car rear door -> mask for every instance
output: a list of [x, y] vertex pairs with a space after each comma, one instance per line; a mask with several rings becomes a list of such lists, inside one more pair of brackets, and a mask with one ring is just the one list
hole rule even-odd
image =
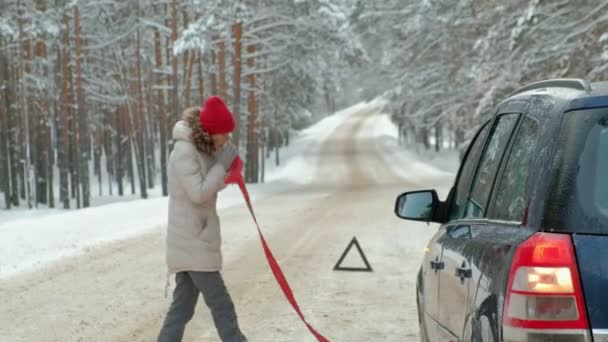
[[503, 155], [519, 120], [520, 113], [499, 115], [493, 122], [489, 136], [485, 143], [477, 166], [472, 173], [474, 177], [468, 189], [464, 190], [467, 194], [463, 203], [456, 202], [451, 211], [451, 216], [456, 220], [451, 222], [450, 228], [442, 241], [444, 270], [440, 276], [439, 324], [446, 328], [452, 334], [453, 338], [459, 339], [462, 335], [471, 299], [481, 272], [471, 263], [473, 256], [485, 252], [484, 245], [478, 243], [479, 230], [486, 229], [487, 223], [484, 218], [493, 185], [501, 164]]
[[473, 238], [467, 249], [466, 257], [473, 269], [473, 280], [470, 285], [470, 303], [466, 318], [462, 339], [469, 341], [499, 341], [504, 292], [509, 273], [512, 256], [517, 246], [530, 237], [535, 231], [522, 226], [522, 222], [525, 218], [528, 199], [530, 194], [529, 185], [532, 168], [532, 163], [537, 147], [540, 125], [534, 117], [527, 115], [521, 118], [511, 143], [505, 152], [493, 186], [485, 192], [490, 196], [485, 211], [485, 223], [473, 225], [472, 232]]

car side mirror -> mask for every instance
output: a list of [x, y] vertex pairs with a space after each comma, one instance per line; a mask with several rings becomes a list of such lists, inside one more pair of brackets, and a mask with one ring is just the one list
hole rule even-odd
[[409, 220], [429, 222], [434, 220], [435, 213], [440, 202], [439, 202], [437, 194], [435, 190], [425, 190], [421, 191], [407, 192], [402, 194], [397, 198], [395, 206], [395, 214], [400, 218]]

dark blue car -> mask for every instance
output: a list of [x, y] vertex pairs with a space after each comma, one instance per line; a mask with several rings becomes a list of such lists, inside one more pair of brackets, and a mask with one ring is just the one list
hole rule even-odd
[[441, 223], [440, 229], [428, 244], [417, 280], [417, 300], [422, 341], [569, 341], [608, 342], [608, 82], [592, 83], [576, 79], [560, 79], [538, 82], [521, 88], [498, 105], [494, 116], [477, 133], [466, 152], [454, 185], [445, 202], [438, 200], [435, 190], [408, 192], [398, 197], [394, 211], [400, 218]]

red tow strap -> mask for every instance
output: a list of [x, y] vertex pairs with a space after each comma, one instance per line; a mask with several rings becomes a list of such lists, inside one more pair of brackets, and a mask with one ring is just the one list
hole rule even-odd
[[243, 163], [241, 159], [238, 156], [231, 165], [230, 172], [226, 180], [226, 184], [238, 184], [245, 200], [248, 208], [257, 228], [265, 254], [266, 258], [276, 280], [287, 299], [308, 329], [316, 338], [319, 342], [329, 342], [329, 340], [316, 331], [306, 320], [285, 277], [281, 268], [272, 253], [261, 231], [255, 215], [247, 189], [242, 175]]

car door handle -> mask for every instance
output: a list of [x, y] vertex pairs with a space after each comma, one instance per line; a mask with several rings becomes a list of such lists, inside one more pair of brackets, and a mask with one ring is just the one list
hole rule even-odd
[[456, 276], [462, 279], [467, 278], [471, 278], [472, 276], [472, 271], [470, 268], [466, 268], [462, 267], [456, 269]]
[[444, 268], [444, 262], [434, 261], [430, 261], [431, 269], [433, 269], [437, 271], [445, 269]]

